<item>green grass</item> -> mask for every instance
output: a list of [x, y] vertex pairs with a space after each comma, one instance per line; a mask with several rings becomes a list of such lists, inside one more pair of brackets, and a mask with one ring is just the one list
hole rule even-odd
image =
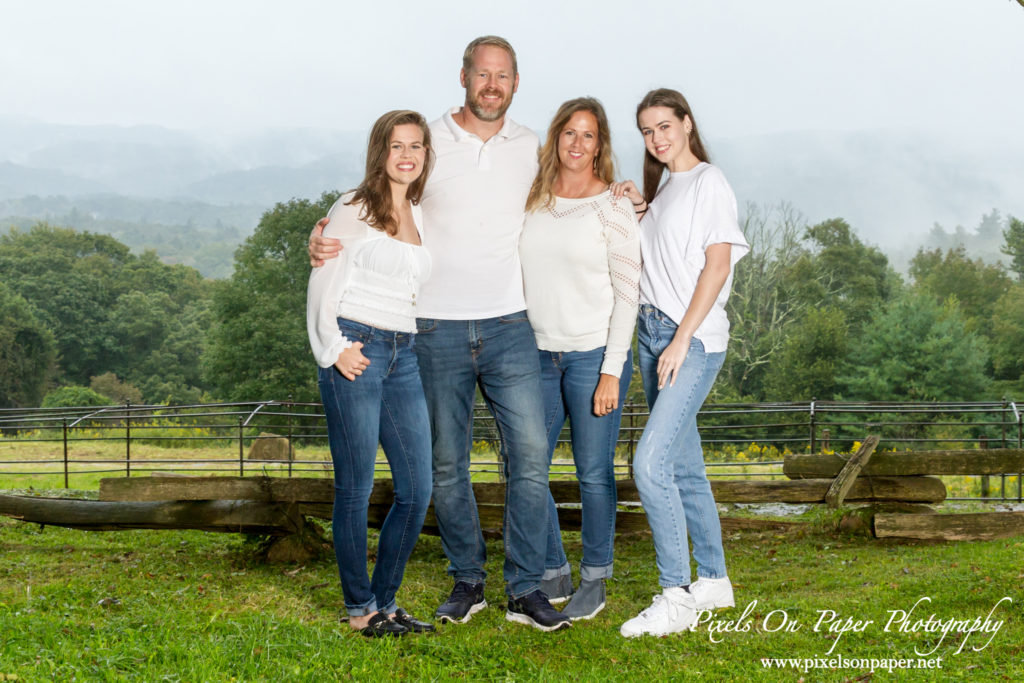
[[[667, 681], [680, 680], [867, 680], [868, 669], [764, 670], [760, 657], [822, 658], [834, 644], [826, 631], [813, 631], [820, 610], [833, 610], [843, 618], [875, 620], [864, 632], [843, 634], [832, 655], [850, 658], [915, 658], [914, 649], [931, 650], [940, 640], [934, 634], [884, 632], [889, 610], [910, 608], [924, 595], [933, 602], [917, 609], [944, 619], [984, 617], [1003, 596], [1013, 598], [992, 616], [1006, 621], [987, 648], [974, 652], [971, 646], [985, 642], [975, 634], [960, 654], [955, 653], [963, 638], [950, 634], [931, 657], [942, 657], [941, 670], [877, 672], [872, 680], [1024, 680], [1024, 593], [1024, 537], [994, 542], [934, 544], [898, 544], [831, 532], [828, 515], [818, 510], [805, 517], [809, 523], [785, 532], [740, 532], [726, 538], [727, 559], [737, 595], [737, 608], [720, 612], [718, 620], [738, 620], [751, 602], [749, 630], [719, 632], [712, 643], [708, 626], [670, 637], [627, 640], [618, 635], [619, 625], [649, 603], [657, 578], [649, 534], [618, 538], [615, 579], [609, 584], [608, 607], [594, 620], [548, 635], [504, 620], [500, 543], [488, 542], [488, 608], [466, 625], [440, 627], [437, 634], [392, 640], [365, 640], [338, 619], [342, 598], [332, 557], [296, 568], [256, 563], [253, 543], [239, 536], [176, 531], [79, 532], [0, 519], [0, 680], [216, 681], [431, 680]], [[418, 617], [429, 617], [450, 587], [439, 539], [422, 536], [409, 565], [399, 602]], [[760, 625], [771, 612], [803, 624], [797, 633], [768, 632]], [[568, 552], [575, 562], [580, 556], [579, 534], [566, 534]]]

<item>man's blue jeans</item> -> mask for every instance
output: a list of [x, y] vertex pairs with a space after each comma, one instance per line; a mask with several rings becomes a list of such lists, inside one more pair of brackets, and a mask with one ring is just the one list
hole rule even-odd
[[724, 362], [725, 352], [706, 353], [702, 342], [694, 337], [673, 386], [658, 390], [657, 359], [676, 333], [677, 325], [659, 309], [646, 304], [641, 306], [638, 322], [639, 366], [650, 410], [650, 415], [634, 456], [634, 470], [637, 488], [652, 531], [661, 587], [689, 586], [691, 577], [687, 533], [692, 537], [698, 577], [721, 578], [727, 576], [719, 517], [705, 469], [700, 439], [695, 418]]
[[[339, 317], [339, 328], [350, 341], [363, 343], [362, 353], [371, 361], [364, 373], [351, 382], [334, 367], [319, 369], [319, 387], [325, 412], [334, 471], [335, 489], [332, 530], [336, 556], [347, 612], [352, 616], [362, 616], [379, 610], [390, 613], [396, 609], [395, 595], [401, 583], [406, 564], [420, 533], [431, 496], [429, 423], [413, 345], [414, 335], [384, 330]], [[372, 582], [367, 573], [367, 513], [379, 440], [391, 469], [395, 500], [381, 529]]]
[[419, 319], [416, 347], [432, 430], [434, 506], [444, 550], [450, 562], [448, 572], [457, 580], [476, 582], [485, 580], [485, 548], [469, 471], [472, 442], [472, 411], [477, 385], [496, 420], [506, 481], [504, 536], [505, 553], [504, 574], [508, 594], [517, 599], [537, 589], [543, 572], [546, 542], [548, 487], [548, 455], [542, 407], [539, 364], [535, 338], [524, 311], [504, 316], [480, 320]]
[[[614, 467], [615, 448], [618, 438], [623, 406], [632, 374], [632, 355], [628, 355], [620, 376], [618, 409], [601, 417], [594, 415], [593, 398], [599, 380], [605, 347], [578, 352], [558, 352], [540, 351], [540, 359], [549, 452], [553, 456], [557, 440], [567, 417], [570, 423], [572, 450], [581, 495], [582, 511], [581, 537], [583, 548], [580, 577], [585, 581], [612, 577], [613, 549], [617, 500]], [[570, 572], [562, 543], [554, 498], [549, 494], [549, 529], [544, 579]]]

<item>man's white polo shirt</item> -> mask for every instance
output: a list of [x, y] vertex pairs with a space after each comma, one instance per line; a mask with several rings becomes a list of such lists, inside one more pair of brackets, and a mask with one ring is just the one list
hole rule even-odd
[[418, 317], [458, 320], [482, 319], [504, 315], [525, 309], [518, 243], [523, 224], [525, 202], [538, 168], [537, 155], [539, 140], [533, 131], [506, 118], [500, 131], [486, 142], [461, 128], [451, 116], [460, 109], [454, 108], [429, 125], [436, 161], [423, 195], [424, 244], [429, 251], [433, 264], [431, 277], [422, 287], [417, 308]]

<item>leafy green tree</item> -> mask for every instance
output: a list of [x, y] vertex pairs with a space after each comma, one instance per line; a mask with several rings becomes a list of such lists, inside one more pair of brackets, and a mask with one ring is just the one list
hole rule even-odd
[[866, 322], [875, 308], [883, 304], [900, 291], [903, 282], [891, 267], [886, 256], [876, 247], [866, 245], [858, 238], [852, 228], [843, 219], [834, 218], [810, 227], [805, 232], [805, 239], [810, 243], [814, 269], [819, 273], [819, 280], [828, 284], [827, 304], [842, 311], [848, 323], [856, 329]]
[[[162, 264], [151, 250], [137, 257], [113, 238], [38, 224], [27, 232], [15, 231], [0, 238], [0, 277], [36, 308], [43, 323], [54, 331], [59, 355], [59, 382], [83, 384], [91, 378], [111, 371], [142, 389], [147, 402], [163, 402], [170, 393], [197, 395], [203, 390], [198, 364], [209, 320], [207, 313], [213, 285], [190, 267]], [[179, 389], [168, 393], [169, 386]]]
[[211, 330], [203, 362], [204, 375], [216, 395], [227, 400], [285, 399], [290, 394], [297, 400], [317, 400], [316, 365], [309, 348], [305, 322], [305, 301], [309, 272], [307, 246], [310, 229], [327, 211], [338, 195], [325, 193], [319, 201], [297, 200], [278, 204], [264, 215], [255, 231], [236, 252], [234, 272], [229, 280], [218, 283], [213, 299], [213, 316], [216, 321]]
[[1024, 222], [1011, 216], [1008, 218], [1007, 227], [1003, 232], [1004, 244], [1001, 249], [1001, 252], [1011, 257], [1010, 270], [1017, 274], [1018, 280], [1024, 282]]
[[992, 354], [992, 367], [995, 380], [1016, 380], [1024, 376], [1024, 283], [1016, 283], [997, 301], [993, 308], [993, 313], [988, 325]]
[[143, 403], [142, 393], [137, 387], [122, 381], [112, 371], [91, 378], [89, 388], [99, 394], [109, 399], [109, 403], [121, 404], [128, 402], [135, 404]]
[[765, 210], [749, 204], [742, 226], [751, 250], [737, 265], [727, 311], [731, 323], [729, 352], [713, 393], [716, 400], [761, 399], [764, 375], [775, 354], [782, 348], [789, 327], [808, 305], [816, 305], [822, 299], [812, 296], [794, 296], [796, 285], [809, 289], [818, 285], [818, 293], [822, 298], [827, 288], [817, 280], [817, 273], [811, 272], [802, 264], [807, 251], [800, 245], [800, 216], [786, 205]]
[[103, 406], [112, 405], [111, 400], [87, 387], [76, 385], [66, 385], [47, 393], [42, 402], [42, 407], [48, 408], [63, 407], [96, 406]]
[[765, 399], [771, 401], [807, 401], [814, 399], [830, 400], [834, 398], [837, 388], [837, 375], [846, 356], [849, 330], [843, 312], [835, 308], [812, 309], [799, 321], [789, 328], [786, 339], [780, 351], [772, 362], [765, 378]]
[[27, 301], [0, 281], [0, 408], [37, 406], [42, 398], [48, 381], [53, 372], [56, 353], [53, 335], [41, 321]]
[[909, 292], [893, 300], [876, 314], [872, 323], [851, 347], [849, 361], [839, 379], [842, 398], [869, 401], [935, 401], [980, 400], [986, 397], [990, 382], [985, 372], [989, 352], [984, 338], [968, 329], [955, 299], [939, 304], [932, 295], [919, 292]]
[[911, 261], [909, 271], [916, 288], [931, 294], [940, 302], [955, 297], [960, 303], [960, 308], [971, 329], [982, 329], [992, 316], [996, 302], [1009, 289], [1010, 281], [1001, 266], [986, 263], [980, 259], [971, 260], [962, 245], [944, 252], [940, 250], [919, 250]]

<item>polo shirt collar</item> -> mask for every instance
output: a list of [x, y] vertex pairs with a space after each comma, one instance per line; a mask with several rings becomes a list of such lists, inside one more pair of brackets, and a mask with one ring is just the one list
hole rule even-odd
[[[443, 115], [442, 119], [451, 132], [456, 142], [461, 142], [471, 137], [476, 138], [476, 136], [464, 129], [454, 121], [453, 114], [461, 110], [462, 107], [457, 106], [451, 108]], [[509, 117], [505, 115], [502, 128], [494, 136], [506, 139], [510, 138], [512, 134], [512, 123]]]

